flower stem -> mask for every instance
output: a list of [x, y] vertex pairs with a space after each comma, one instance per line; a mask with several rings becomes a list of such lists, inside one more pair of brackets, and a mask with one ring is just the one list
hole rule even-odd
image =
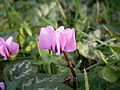
[[72, 65], [72, 64], [66, 52], [64, 50], [63, 52], [65, 57], [69, 67], [71, 70], [73, 77], [77, 77]]
[[72, 79], [77, 79], [74, 77], [70, 77], [68, 78], [63, 80], [62, 82], [68, 81]]

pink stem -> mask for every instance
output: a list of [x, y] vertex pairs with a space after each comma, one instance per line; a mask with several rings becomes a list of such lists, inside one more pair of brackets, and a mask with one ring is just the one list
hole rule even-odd
[[65, 79], [61, 82], [63, 82], [73, 79], [77, 79], [74, 77], [70, 77]]
[[71, 70], [73, 77], [77, 77], [72, 65], [72, 64], [69, 58], [68, 57], [67, 53], [64, 51], [63, 52], [65, 57], [69, 67]]

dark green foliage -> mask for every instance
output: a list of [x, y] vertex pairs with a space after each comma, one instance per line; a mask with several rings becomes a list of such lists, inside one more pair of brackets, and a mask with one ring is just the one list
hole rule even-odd
[[16, 61], [6, 66], [4, 70], [4, 77], [5, 83], [7, 87], [6, 86], [6, 90], [32, 90], [36, 89], [51, 90], [57, 89], [58, 90], [65, 90], [67, 89], [72, 90], [72, 89], [64, 84], [61, 83], [66, 76], [66, 74], [64, 73], [54, 75], [46, 74], [37, 73], [37, 71], [38, 71], [36, 66], [31, 63], [33, 63], [32, 60], [19, 60], [21, 61]]

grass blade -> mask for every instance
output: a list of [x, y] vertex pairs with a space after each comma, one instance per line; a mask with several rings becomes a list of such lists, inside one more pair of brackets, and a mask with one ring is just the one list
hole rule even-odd
[[86, 90], [89, 90], [89, 86], [87, 74], [85, 68], [84, 69], [84, 73], [85, 85]]

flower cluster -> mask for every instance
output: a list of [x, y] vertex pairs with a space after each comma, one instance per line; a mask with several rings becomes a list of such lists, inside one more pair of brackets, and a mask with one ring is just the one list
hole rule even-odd
[[76, 46], [75, 35], [75, 30], [73, 29], [64, 29], [64, 27], [62, 26], [57, 29], [58, 30], [53, 30], [55, 29], [51, 26], [49, 26], [41, 28], [41, 32], [40, 32], [38, 44], [41, 50], [42, 49], [49, 49], [53, 50], [56, 54], [57, 55], [61, 55], [59, 54], [63, 52], [63, 51], [67, 52], [71, 52], [75, 50], [76, 50]]
[[18, 53], [19, 49], [19, 44], [18, 44], [14, 42], [13, 41], [13, 37], [9, 37], [7, 40], [4, 40], [4, 39], [0, 37], [0, 53], [4, 58], [4, 60], [8, 59], [9, 57]]
[[[53, 30], [55, 29], [51, 26], [49, 26], [41, 28], [41, 32], [40, 32], [38, 44], [41, 50], [42, 49], [49, 49], [53, 50], [56, 54], [56, 55], [60, 55], [60, 53], [65, 52], [71, 52], [76, 50], [75, 32], [75, 30], [73, 29], [64, 29], [64, 27], [62, 26], [57, 29], [58, 30]], [[0, 53], [4, 58], [4, 60], [8, 59], [9, 57], [18, 53], [19, 49], [19, 44], [18, 44], [15, 42], [13, 42], [13, 37], [10, 37], [6, 40], [4, 40], [1, 36], [0, 39]]]

